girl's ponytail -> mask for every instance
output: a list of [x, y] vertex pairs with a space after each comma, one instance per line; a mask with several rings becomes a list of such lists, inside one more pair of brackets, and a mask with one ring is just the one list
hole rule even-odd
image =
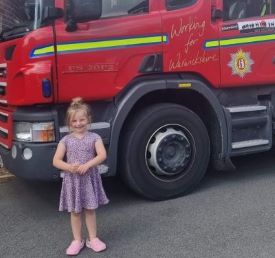
[[80, 107], [84, 104], [85, 104], [82, 98], [80, 97], [77, 97], [73, 98], [70, 104], [70, 107], [75, 108], [76, 108], [76, 109]]

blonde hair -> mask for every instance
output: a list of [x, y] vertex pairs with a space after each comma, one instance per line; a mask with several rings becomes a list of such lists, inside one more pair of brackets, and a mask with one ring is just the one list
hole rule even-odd
[[70, 104], [70, 105], [67, 110], [66, 115], [66, 123], [69, 127], [73, 116], [74, 116], [76, 112], [80, 111], [84, 111], [86, 113], [89, 123], [93, 122], [92, 121], [91, 109], [90, 109], [89, 105], [85, 103], [81, 97], [77, 97], [73, 98]]

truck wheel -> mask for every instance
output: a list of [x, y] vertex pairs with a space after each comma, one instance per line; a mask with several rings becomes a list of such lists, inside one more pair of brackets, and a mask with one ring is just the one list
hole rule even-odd
[[121, 153], [122, 176], [125, 182], [136, 192], [148, 198], [156, 200], [160, 200], [169, 198], [184, 194], [191, 190], [203, 177], [207, 169], [210, 153], [210, 144], [207, 129], [199, 117], [195, 113], [188, 109], [176, 104], [162, 103], [150, 106], [138, 112], [130, 122], [124, 135]]

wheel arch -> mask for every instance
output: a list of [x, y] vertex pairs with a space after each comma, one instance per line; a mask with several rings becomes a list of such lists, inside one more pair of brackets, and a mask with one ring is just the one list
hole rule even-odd
[[[212, 155], [211, 159], [215, 167], [222, 170], [226, 165], [228, 160], [230, 160], [228, 154], [228, 140], [226, 122], [222, 106], [216, 96], [206, 83], [197, 79], [167, 79], [165, 78], [161, 80], [142, 81], [134, 85], [118, 100], [116, 113], [112, 125], [109, 152], [108, 164], [110, 168], [110, 175], [114, 175], [117, 167], [117, 155], [119, 148], [119, 143], [123, 136], [123, 132], [127, 127], [127, 125], [131, 119], [140, 108], [157, 103], [165, 102], [179, 104], [188, 108], [197, 114], [203, 121], [208, 131], [211, 143]], [[182, 84], [189, 87], [181, 88]], [[200, 105], [197, 105], [199, 100]]]

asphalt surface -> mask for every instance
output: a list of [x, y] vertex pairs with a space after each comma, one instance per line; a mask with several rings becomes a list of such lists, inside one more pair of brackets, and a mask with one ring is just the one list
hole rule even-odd
[[[99, 236], [108, 244], [108, 249], [102, 253], [96, 254], [85, 248], [78, 257], [115, 257], [122, 258], [151, 257], [220, 258], [275, 258], [275, 252], [275, 151], [267, 153], [234, 159], [235, 164], [239, 167], [236, 171], [223, 173], [210, 171], [200, 185], [189, 195], [168, 201], [156, 202], [149, 201], [134, 194], [117, 180], [104, 180], [105, 188], [111, 202], [97, 211]], [[57, 211], [60, 188], [60, 184], [30, 183], [16, 178], [11, 181], [0, 184], [0, 258], [29, 258], [66, 257], [65, 250], [71, 239], [71, 233], [69, 225], [69, 217], [67, 213]]]

